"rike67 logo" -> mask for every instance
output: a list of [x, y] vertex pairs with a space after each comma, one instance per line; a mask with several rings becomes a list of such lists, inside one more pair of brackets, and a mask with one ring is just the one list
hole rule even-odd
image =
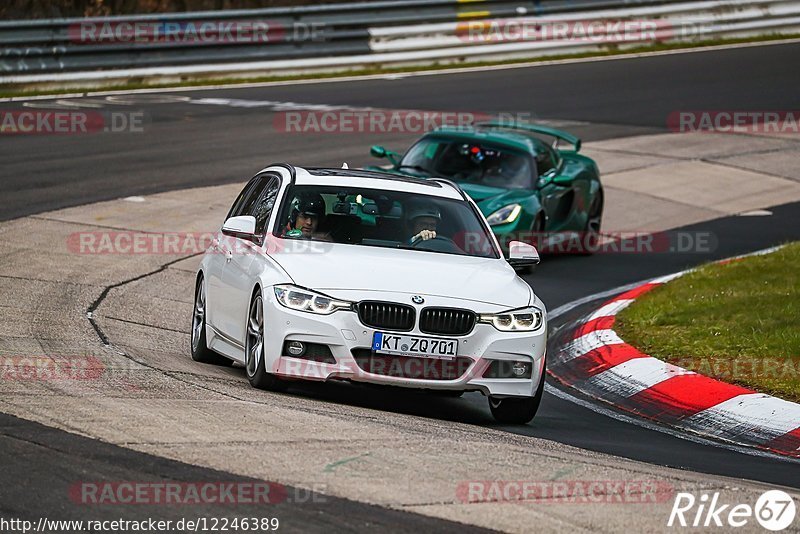
[[792, 525], [796, 514], [796, 506], [792, 497], [783, 490], [771, 490], [762, 494], [754, 505], [721, 503], [719, 491], [711, 495], [704, 493], [698, 498], [690, 493], [680, 492], [676, 494], [672, 509], [667, 523], [669, 527], [677, 526], [684, 527], [743, 527], [752, 523], [753, 518], [763, 528], [772, 531], [781, 531]]

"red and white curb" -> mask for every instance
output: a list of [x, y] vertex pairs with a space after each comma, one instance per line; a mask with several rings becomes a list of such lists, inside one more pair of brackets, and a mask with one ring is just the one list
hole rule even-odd
[[682, 368], [644, 354], [621, 339], [613, 329], [616, 314], [628, 306], [643, 294], [689, 271], [649, 281], [631, 289], [606, 302], [597, 310], [580, 321], [571, 338], [556, 351], [548, 365], [548, 372], [560, 382], [593, 398], [613, 405], [621, 409], [686, 432], [800, 459], [800, 404], [791, 402], [720, 381]]

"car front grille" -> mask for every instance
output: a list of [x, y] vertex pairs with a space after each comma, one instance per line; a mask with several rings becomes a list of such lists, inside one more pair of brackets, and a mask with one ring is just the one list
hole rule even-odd
[[359, 318], [362, 323], [373, 328], [400, 331], [409, 331], [413, 329], [415, 322], [415, 309], [411, 306], [388, 302], [372, 301], [362, 301], [357, 306]]
[[428, 307], [421, 312], [419, 330], [429, 334], [456, 335], [465, 335], [471, 332], [475, 325], [477, 319], [476, 314], [472, 311], [454, 308]]
[[467, 357], [458, 357], [448, 360], [376, 354], [369, 349], [353, 349], [352, 352], [357, 364], [361, 370], [371, 374], [404, 378], [432, 380], [454, 380], [463, 376], [472, 364], [473, 360]]

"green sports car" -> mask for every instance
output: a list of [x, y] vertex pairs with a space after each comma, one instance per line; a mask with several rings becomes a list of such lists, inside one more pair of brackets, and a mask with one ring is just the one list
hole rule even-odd
[[[368, 168], [415, 176], [447, 178], [458, 183], [475, 202], [486, 217], [504, 250], [512, 240], [533, 243], [546, 252], [553, 236], [580, 236], [581, 252], [590, 252], [599, 235], [603, 209], [603, 191], [596, 163], [590, 158], [579, 154], [581, 140], [572, 135], [550, 127], [528, 124], [487, 122], [468, 127], [442, 127], [427, 133], [402, 156], [379, 146], [373, 146], [370, 153], [375, 157], [388, 159], [390, 166]], [[569, 143], [572, 149], [558, 148], [559, 141]], [[552, 145], [542, 141], [541, 136], [554, 138]]]

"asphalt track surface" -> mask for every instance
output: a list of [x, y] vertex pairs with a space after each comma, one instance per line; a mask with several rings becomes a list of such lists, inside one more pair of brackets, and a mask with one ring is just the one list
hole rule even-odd
[[[589, 140], [664, 131], [668, 114], [679, 109], [795, 109], [800, 73], [795, 67], [800, 43], [512, 70], [363, 81], [185, 92], [193, 98], [236, 98], [411, 109], [531, 112], [543, 118], [580, 121], [572, 130]], [[271, 161], [282, 160], [308, 164], [330, 164], [346, 157], [352, 166], [368, 163], [369, 135], [291, 137], [270, 129], [271, 113], [225, 106], [195, 106], [175, 104], [142, 105], [151, 120], [146, 134], [47, 137], [23, 136], [0, 139], [0, 220], [113, 198], [221, 183], [240, 182]], [[548, 394], [533, 424], [501, 429], [665, 466], [800, 487], [800, 467], [795, 463], [738, 453], [723, 448], [695, 443], [617, 420]], [[147, 479], [157, 472], [178, 480], [214, 479], [225, 475], [198, 468], [129, 451], [5, 416], [0, 421], [0, 442], [7, 474], [27, 483], [2, 489], [3, 514], [20, 517], [49, 509], [66, 509], [65, 503], [48, 502], [52, 478], [68, 467], [84, 471], [83, 478]], [[550, 309], [587, 295], [708, 261], [800, 239], [800, 203], [773, 208], [771, 217], [729, 217], [689, 227], [687, 231], [711, 231], [718, 239], [717, 247], [709, 254], [601, 254], [590, 257], [546, 257], [539, 269], [526, 277]], [[408, 412], [424, 417], [494, 426], [482, 395], [468, 393], [463, 399], [437, 403], [435, 414], [422, 396], [415, 400], [405, 396], [402, 406], [393, 395], [367, 394], [347, 385], [297, 387], [295, 391], [330, 401]], [[312, 529], [367, 526], [377, 521], [388, 527], [448, 529], [449, 523], [338, 499], [323, 509], [306, 508], [301, 523]], [[397, 136], [380, 142], [403, 149], [410, 137]]]
[[[75, 491], [74, 480], [83, 480], [90, 484], [106, 480], [153, 480], [163, 483], [201, 481], [205, 484], [239, 484], [243, 489], [264, 482], [145, 454], [62, 431], [4, 414], [0, 414], [0, 448], [6, 458], [16, 458], [14, 462], [4, 462], [4, 475], [7, 480], [19, 481], [19, 485], [3, 484], [0, 490], [0, 517], [13, 517], [36, 522], [46, 510], [50, 519], [68, 520], [85, 518], [87, 514], [99, 521], [122, 519], [141, 521], [149, 514], [140, 507], [91, 505], [75, 506], [80, 490]], [[229, 504], [186, 505], [160, 506], [148, 516], [161, 521], [193, 520], [199, 517], [253, 518], [279, 518], [279, 531], [302, 532], [361, 531], [384, 528], [394, 532], [408, 532], [457, 530], [467, 532], [488, 532], [480, 528], [338, 498], [311, 493], [305, 489], [283, 487], [272, 494], [275, 501], [265, 506], [258, 505], [233, 507]]]

